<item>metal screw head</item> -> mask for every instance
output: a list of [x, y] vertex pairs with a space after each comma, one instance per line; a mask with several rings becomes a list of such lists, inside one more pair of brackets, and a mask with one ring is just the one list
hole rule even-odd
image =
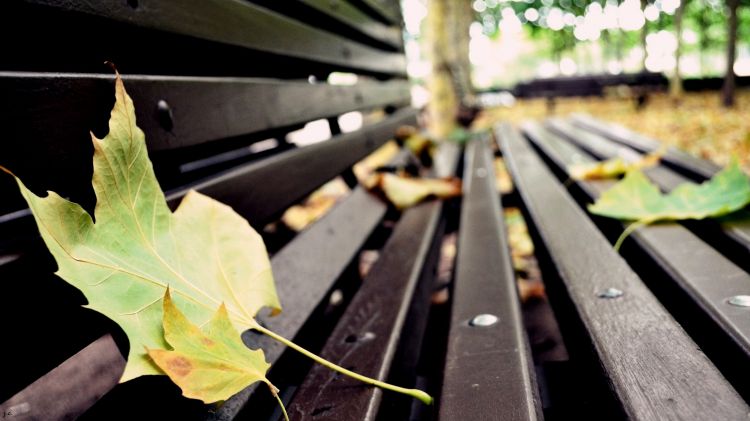
[[157, 115], [158, 121], [160, 125], [163, 129], [167, 131], [171, 131], [174, 127], [172, 110], [168, 103], [163, 99], [158, 101], [157, 106]]
[[469, 322], [469, 325], [475, 327], [488, 327], [496, 324], [499, 320], [497, 316], [490, 314], [479, 314], [471, 319]]
[[481, 178], [483, 178], [487, 176], [487, 170], [484, 168], [480, 168], [482, 167], [475, 169], [475, 173], [476, 177]]
[[750, 295], [738, 295], [731, 297], [728, 299], [728, 303], [735, 306], [742, 307], [750, 307]]
[[611, 287], [597, 293], [597, 297], [599, 298], [608, 299], [615, 299], [620, 297], [625, 294], [624, 293], [624, 292], [616, 288]]

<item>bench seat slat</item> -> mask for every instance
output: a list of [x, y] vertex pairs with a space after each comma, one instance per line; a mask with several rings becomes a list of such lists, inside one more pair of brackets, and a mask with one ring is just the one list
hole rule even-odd
[[[750, 318], [746, 310], [728, 304], [727, 299], [733, 295], [750, 295], [750, 275], [744, 271], [683, 226], [673, 222], [641, 227], [631, 235], [645, 252], [686, 292], [702, 311], [706, 311], [719, 328], [723, 330], [741, 348], [744, 353], [750, 356]], [[534, 125], [525, 125], [524, 131], [532, 141], [548, 156], [561, 163], [563, 171], [574, 163], [573, 154], [579, 154], [575, 162], [595, 162], [594, 159], [586, 157], [565, 141]], [[597, 198], [614, 184], [614, 180], [591, 180], [578, 183], [592, 200]], [[562, 143], [568, 145], [568, 153], [553, 149], [549, 145]]]
[[[444, 421], [463, 420], [492, 420], [496, 419], [533, 420], [541, 418], [541, 412], [532, 360], [522, 319], [515, 277], [510, 257], [499, 197], [496, 189], [492, 158], [487, 136], [483, 135], [481, 139], [473, 140], [467, 145], [464, 174], [464, 191], [457, 248], [456, 271], [452, 295], [452, 311], [442, 393], [439, 405], [439, 419]], [[473, 326], [468, 323], [479, 314], [489, 314], [498, 317], [497, 323], [490, 326]]]
[[[496, 132], [525, 205], [580, 318], [588, 332], [605, 374], [622, 406], [625, 416], [631, 419], [741, 419], [747, 416], [748, 406], [675, 321], [598, 230], [523, 138], [509, 126], [501, 126]], [[624, 293], [616, 299], [600, 298], [597, 294], [609, 288], [616, 288]]]
[[186, 3], [180, 0], [139, 0], [138, 7], [134, 9], [126, 2], [111, 0], [102, 0], [94, 2], [83, 0], [71, 0], [63, 2], [52, 0], [26, 0], [30, 3], [51, 7], [67, 12], [82, 13], [133, 25], [270, 53], [337, 65], [352, 69], [359, 69], [388, 74], [405, 75], [405, 58], [403, 54], [387, 52], [363, 45], [288, 18], [282, 15], [241, 0], [205, 0]]
[[[661, 147], [662, 143], [656, 140], [630, 130], [618, 125], [601, 121], [584, 114], [577, 114], [571, 119], [574, 125], [599, 134], [619, 143], [630, 147], [645, 153], [655, 152]], [[673, 167], [691, 173], [699, 179], [707, 179], [720, 170], [720, 167], [710, 162], [701, 159], [675, 148], [669, 148], [662, 160]]]
[[119, 351], [111, 335], [103, 336], [9, 399], [0, 406], [0, 413], [14, 412], [13, 417], [22, 420], [46, 420], [75, 419], [83, 413], [101, 397], [113, 388], [117, 384], [125, 366], [125, 360]]
[[[395, 366], [402, 367], [403, 361], [394, 361], [398, 348], [408, 339], [412, 353], [418, 353], [426, 320], [426, 313], [434, 280], [433, 276], [439, 249], [437, 240], [443, 236], [443, 202], [434, 200], [408, 209], [404, 212], [378, 258], [321, 351], [321, 355], [337, 364], [385, 382]], [[337, 420], [376, 420], [383, 391], [339, 375], [324, 367], [315, 365], [308, 375], [290, 404], [289, 412], [292, 419], [304, 419], [308, 418]], [[452, 145], [446, 145], [439, 150], [441, 159], [435, 160], [444, 164], [435, 170], [445, 177], [454, 173], [459, 151]], [[407, 338], [403, 330], [408, 323], [408, 315], [416, 311], [420, 313], [420, 320], [414, 322], [422, 327], [410, 330]], [[398, 377], [414, 381], [415, 374], [399, 372]], [[415, 367], [405, 367], [411, 371]]]

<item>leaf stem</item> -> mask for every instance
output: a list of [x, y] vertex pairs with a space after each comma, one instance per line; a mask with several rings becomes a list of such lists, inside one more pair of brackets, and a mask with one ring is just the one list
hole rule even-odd
[[290, 421], [289, 417], [283, 402], [278, 394], [278, 389], [274, 386], [272, 384], [268, 383], [268, 385], [270, 389], [272, 394], [278, 402], [285, 420], [286, 421]]
[[642, 221], [637, 221], [630, 224], [626, 228], [623, 232], [618, 238], [614, 246], [614, 250], [618, 253], [625, 239], [636, 230], [641, 227], [650, 223], [650, 220], [640, 220]]
[[316, 362], [330, 369], [360, 381], [364, 383], [376, 386], [381, 388], [413, 397], [428, 405], [432, 404], [433, 398], [425, 392], [417, 389], [410, 389], [397, 386], [364, 376], [344, 368], [326, 360], [318, 356], [283, 337], [257, 324], [254, 329], [276, 340], [315, 361]]

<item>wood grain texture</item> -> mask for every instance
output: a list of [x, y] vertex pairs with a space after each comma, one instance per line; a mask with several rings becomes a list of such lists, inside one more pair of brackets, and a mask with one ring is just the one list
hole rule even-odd
[[386, 74], [405, 75], [405, 57], [401, 54], [387, 52], [353, 42], [322, 30], [287, 18], [282, 15], [241, 0], [194, 0], [186, 2], [179, 0], [139, 0], [135, 9], [126, 2], [114, 0], [70, 0], [63, 2], [51, 0], [26, 0], [33, 4], [56, 8], [66, 12], [82, 13], [132, 25], [265, 52], [280, 55], [333, 64], [352, 69], [362, 69]]
[[[642, 227], [631, 234], [638, 244], [685, 292], [698, 305], [696, 310], [706, 312], [719, 329], [723, 330], [746, 354], [750, 354], [750, 309], [732, 306], [727, 303], [727, 299], [735, 295], [744, 295], [750, 293], [750, 275], [679, 223], [669, 222]], [[567, 152], [550, 148], [550, 144], [567, 143], [563, 139], [528, 125], [524, 127], [530, 138], [544, 153], [562, 164], [563, 171], [574, 163], [575, 147], [567, 148]], [[592, 180], [579, 183], [592, 201], [614, 185], [614, 180]], [[595, 162], [594, 158], [576, 158], [575, 162]]]
[[0, 405], [0, 412], [4, 418], [21, 421], [38, 421], [74, 419], [86, 411], [89, 407], [118, 383], [126, 362], [110, 335], [105, 335], [74, 355], [54, 369]]
[[[749, 407], [656, 299], [587, 217], [521, 136], [508, 126], [500, 126], [496, 132], [523, 200], [582, 322], [587, 329], [604, 371], [628, 418], [644, 420], [725, 419], [746, 419]], [[600, 299], [597, 294], [608, 288], [617, 288], [625, 294], [615, 299]]]
[[[463, 198], [457, 248], [456, 271], [452, 295], [452, 311], [442, 393], [439, 399], [439, 419], [444, 421], [463, 420], [535, 420], [541, 418], [541, 410], [531, 355], [522, 319], [514, 272], [510, 258], [498, 192], [496, 190], [492, 156], [489, 147], [487, 135], [470, 142], [467, 147], [464, 170]], [[496, 324], [484, 327], [470, 325], [469, 321], [479, 314], [490, 314], [499, 317]]]

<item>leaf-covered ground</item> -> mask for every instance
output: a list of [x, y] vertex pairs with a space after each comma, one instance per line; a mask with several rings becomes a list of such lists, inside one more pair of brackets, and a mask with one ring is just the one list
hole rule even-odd
[[[613, 94], [603, 98], [561, 98], [555, 100], [553, 112], [555, 116], [566, 116], [575, 112], [584, 112], [599, 118], [608, 120], [685, 150], [703, 158], [711, 160], [722, 166], [728, 165], [732, 155], [737, 155], [744, 172], [750, 172], [750, 90], [738, 90], [736, 105], [733, 109], [721, 108], [719, 92], [687, 93], [681, 103], [677, 106], [666, 94], [652, 94], [643, 110], [636, 110], [635, 100], [630, 97]], [[550, 107], [545, 99], [534, 99], [532, 100], [520, 100], [510, 108], [502, 107], [489, 110], [486, 122], [504, 120], [518, 122], [528, 119], [541, 119], [550, 115]]]

